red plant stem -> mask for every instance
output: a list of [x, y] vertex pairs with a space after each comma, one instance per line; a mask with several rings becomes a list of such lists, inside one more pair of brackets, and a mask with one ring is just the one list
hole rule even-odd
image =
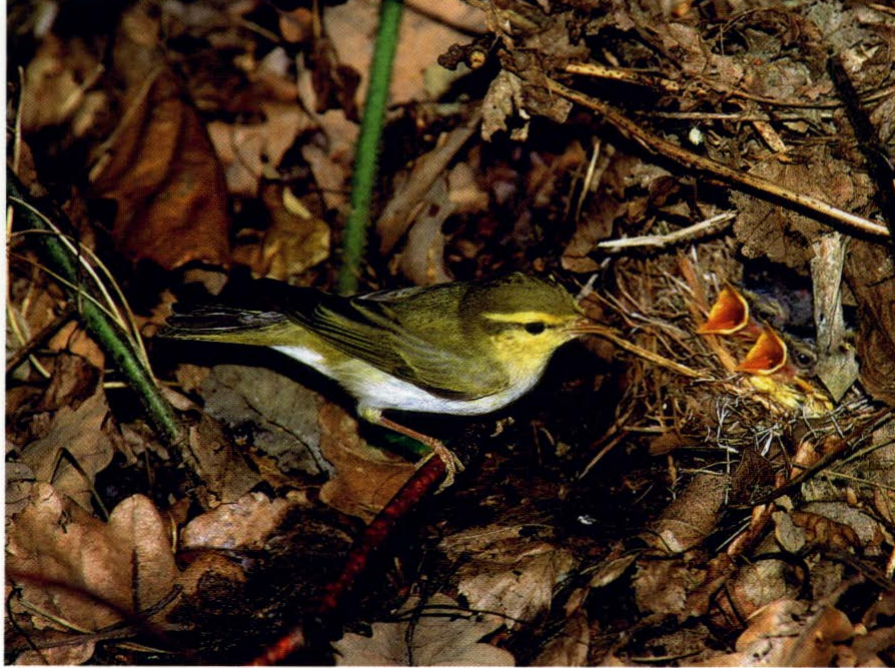
[[[438, 455], [429, 458], [402, 487], [357, 538], [348, 554], [343, 570], [338, 578], [327, 585], [319, 602], [310, 615], [314, 617], [324, 619], [336, 612], [346, 597], [352, 592], [359, 577], [366, 569], [372, 556], [387, 540], [399, 522], [418, 504], [421, 499], [441, 482], [446, 472], [444, 461]], [[307, 646], [303, 623], [299, 624], [267, 648], [248, 665], [268, 666], [283, 662], [290, 654]]]

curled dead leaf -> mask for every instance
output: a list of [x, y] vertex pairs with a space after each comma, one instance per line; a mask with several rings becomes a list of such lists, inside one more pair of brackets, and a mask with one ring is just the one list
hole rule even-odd
[[[751, 258], [765, 256], [772, 261], [796, 268], [802, 268], [812, 257], [811, 243], [825, 231], [821, 223], [789, 209], [734, 191], [731, 198], [741, 213], [733, 225], [734, 233], [743, 245], [743, 255]], [[845, 210], [859, 210], [869, 201], [872, 188], [868, 176], [851, 169], [845, 161], [830, 154], [829, 147], [817, 146], [808, 149], [792, 163], [782, 163], [774, 160], [759, 162], [751, 172], [794, 192], [815, 197]]]
[[234, 251], [234, 261], [250, 266], [255, 277], [267, 277], [285, 282], [327, 259], [330, 251], [330, 228], [323, 220], [311, 214], [301, 215], [287, 209], [284, 203], [284, 196], [289, 192], [282, 185], [273, 184], [263, 188], [262, 199], [271, 217], [271, 224], [264, 232], [260, 243], [238, 246]]
[[729, 480], [727, 476], [712, 475], [707, 473], [700, 473], [693, 478], [682, 493], [665, 509], [661, 518], [654, 523], [652, 531], [642, 534], [643, 539], [657, 549], [670, 553], [681, 553], [698, 546], [713, 530], [719, 518], [719, 513], [729, 486]]
[[206, 507], [212, 507], [218, 504], [236, 501], [261, 481], [260, 476], [249, 465], [237, 446], [228, 439], [220, 425], [203, 412], [197, 424], [189, 426], [187, 442], [183, 451], [185, 460], [191, 465], [205, 484], [208, 494], [202, 501]]
[[225, 266], [229, 261], [229, 220], [226, 182], [205, 129], [194, 109], [187, 104], [173, 75], [166, 71], [159, 71], [142, 94], [133, 90], [129, 102], [132, 107], [114, 133], [105, 161], [99, 164], [92, 176], [94, 191], [98, 196], [115, 200], [117, 207], [112, 236], [121, 251], [134, 260], [149, 259], [166, 269], [173, 269], [194, 260]]
[[687, 597], [700, 583], [700, 575], [697, 569], [692, 569], [679, 559], [643, 560], [638, 562], [637, 570], [632, 579], [635, 601], [639, 609], [645, 612], [665, 614], [684, 614]]

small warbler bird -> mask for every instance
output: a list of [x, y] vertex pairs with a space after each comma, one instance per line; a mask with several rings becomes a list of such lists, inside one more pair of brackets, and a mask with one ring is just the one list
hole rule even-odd
[[556, 348], [588, 332], [589, 322], [571, 295], [557, 283], [515, 272], [500, 278], [376, 292], [345, 298], [309, 288], [292, 288], [279, 310], [249, 310], [204, 306], [171, 316], [159, 336], [270, 347], [313, 368], [340, 383], [356, 400], [360, 417], [421, 441], [444, 460], [446, 472], [445, 487], [452, 483], [455, 472], [463, 468], [458, 458], [436, 439], [407, 428], [382, 415], [389, 410], [462, 415], [486, 414], [501, 408], [528, 392], [538, 382]]

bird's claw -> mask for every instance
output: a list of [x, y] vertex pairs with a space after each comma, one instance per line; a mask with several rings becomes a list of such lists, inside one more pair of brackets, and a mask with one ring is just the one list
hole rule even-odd
[[432, 450], [430, 454], [420, 461], [418, 467], [422, 465], [434, 456], [438, 456], [444, 464], [445, 468], [445, 477], [435, 494], [442, 492], [454, 483], [456, 473], [465, 470], [465, 466], [456, 454], [440, 442], [433, 440], [427, 443]]

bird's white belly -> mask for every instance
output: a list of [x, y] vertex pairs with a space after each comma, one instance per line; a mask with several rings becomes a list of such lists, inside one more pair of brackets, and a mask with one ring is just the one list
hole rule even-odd
[[521, 382], [513, 383], [506, 389], [474, 400], [459, 400], [440, 397], [408, 382], [390, 375], [361, 360], [353, 359], [328, 363], [321, 354], [308, 348], [292, 346], [273, 346], [276, 350], [313, 368], [343, 385], [358, 400], [361, 411], [365, 408], [462, 415], [476, 415], [489, 413], [505, 406], [528, 392], [540, 379], [541, 373], [532, 374]]
[[271, 348], [288, 356], [330, 377], [333, 377], [332, 371], [321, 354], [307, 347], [293, 346], [271, 346]]

